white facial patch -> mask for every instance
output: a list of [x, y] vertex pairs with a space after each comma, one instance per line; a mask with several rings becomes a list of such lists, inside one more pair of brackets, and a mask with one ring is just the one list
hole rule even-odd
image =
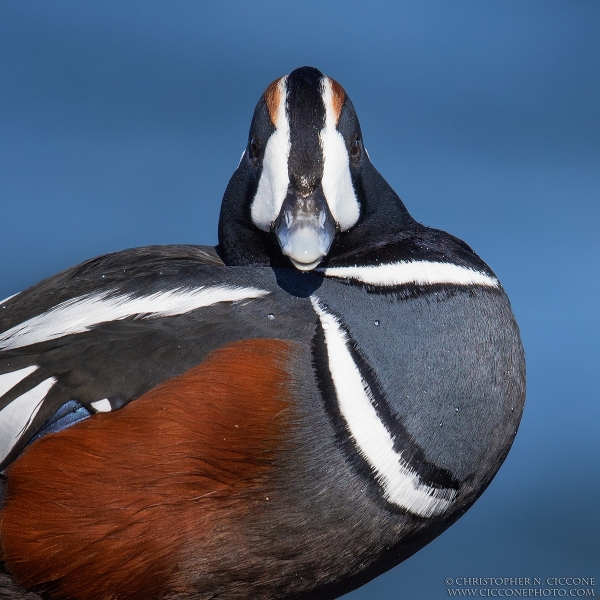
[[17, 398], [0, 411], [0, 462], [4, 459], [12, 449], [34, 418], [39, 410], [45, 397], [56, 381], [55, 377], [50, 377]]
[[259, 181], [257, 191], [251, 206], [251, 217], [254, 224], [263, 231], [269, 231], [273, 222], [278, 216], [288, 191], [289, 180], [288, 167], [288, 160], [290, 152], [290, 132], [289, 123], [286, 112], [286, 100], [287, 94], [286, 77], [282, 77], [278, 83], [279, 100], [276, 115], [275, 130], [268, 139], [263, 158], [262, 170]]
[[227, 286], [201, 287], [194, 288], [177, 288], [137, 297], [128, 294], [116, 295], [110, 291], [84, 295], [66, 301], [41, 314], [27, 320], [0, 334], [0, 350], [13, 349], [51, 340], [68, 335], [86, 332], [96, 325], [129, 317], [144, 318], [173, 316], [182, 314], [221, 302], [233, 302], [258, 298], [268, 294], [268, 291], [252, 288]]
[[356, 280], [366, 284], [384, 287], [390, 287], [410, 284], [417, 285], [424, 285], [447, 284], [468, 286], [473, 285], [488, 287], [499, 288], [499, 281], [494, 277], [473, 269], [449, 263], [422, 261], [402, 261], [392, 263], [368, 266], [333, 267], [315, 270], [323, 272], [325, 276], [339, 278]]
[[360, 212], [359, 203], [354, 190], [350, 172], [348, 151], [343, 137], [336, 127], [337, 123], [337, 116], [334, 108], [332, 87], [329, 79], [325, 76], [322, 81], [323, 90], [322, 95], [325, 108], [325, 125], [320, 134], [324, 163], [322, 183], [323, 191], [330, 210], [341, 231], [346, 231], [357, 222]]
[[327, 350], [329, 368], [334, 386], [340, 412], [347, 426], [357, 450], [370, 466], [376, 479], [382, 488], [386, 499], [391, 503], [422, 517], [428, 517], [440, 514], [447, 509], [456, 495], [456, 490], [431, 487], [423, 483], [417, 474], [395, 450], [393, 437], [379, 417], [374, 407], [374, 398], [370, 388], [363, 378], [349, 350], [349, 339], [337, 318], [322, 307], [317, 297], [312, 296], [311, 301], [314, 309], [319, 317], [324, 334]]

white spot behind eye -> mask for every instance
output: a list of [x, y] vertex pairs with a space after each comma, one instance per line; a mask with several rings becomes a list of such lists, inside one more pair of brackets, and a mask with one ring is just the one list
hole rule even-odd
[[323, 89], [322, 95], [326, 112], [325, 127], [320, 131], [320, 136], [323, 153], [324, 166], [322, 182], [323, 191], [332, 215], [340, 227], [341, 231], [347, 230], [357, 222], [360, 212], [359, 203], [354, 190], [350, 173], [348, 152], [343, 137], [336, 127], [336, 117], [333, 104], [333, 95], [330, 80], [325, 76], [322, 83]]
[[286, 99], [287, 93], [286, 82], [287, 78], [283, 76], [278, 83], [280, 100], [277, 111], [276, 128], [267, 141], [264, 154], [262, 169], [256, 194], [251, 206], [251, 219], [260, 230], [269, 231], [272, 223], [278, 216], [287, 193], [289, 183], [288, 166], [288, 159], [290, 151], [290, 134], [289, 123], [286, 113]]

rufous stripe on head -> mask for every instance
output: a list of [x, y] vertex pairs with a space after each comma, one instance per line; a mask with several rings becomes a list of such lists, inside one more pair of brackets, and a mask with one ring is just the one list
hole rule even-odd
[[346, 93], [343, 87], [336, 81], [332, 78], [328, 77], [331, 86], [332, 94], [332, 102], [336, 126], [340, 116], [346, 97]]
[[271, 83], [264, 92], [264, 97], [272, 124], [277, 127], [279, 105], [281, 100], [281, 89], [279, 84], [282, 78], [278, 78]]

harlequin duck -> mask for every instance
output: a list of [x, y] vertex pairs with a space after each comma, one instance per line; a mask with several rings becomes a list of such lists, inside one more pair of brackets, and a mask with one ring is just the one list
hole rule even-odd
[[255, 108], [246, 149], [223, 197], [217, 249], [199, 246], [163, 246], [132, 249], [93, 259], [50, 278], [0, 303], [0, 428], [2, 592], [9, 598], [32, 598], [24, 590], [52, 599], [335, 598], [361, 585], [410, 556], [456, 521], [485, 489], [508, 453], [518, 426], [525, 395], [524, 355], [507, 296], [493, 272], [462, 240], [414, 222], [402, 202], [370, 162], [353, 105], [341, 85], [313, 68], [303, 67], [271, 83]]

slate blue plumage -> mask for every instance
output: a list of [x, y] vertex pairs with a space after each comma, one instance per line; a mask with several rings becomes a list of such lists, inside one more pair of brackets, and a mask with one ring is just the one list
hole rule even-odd
[[[516, 434], [525, 395], [524, 355], [510, 304], [494, 273], [466, 244], [448, 234], [419, 225], [368, 159], [353, 106], [339, 83], [306, 66], [271, 84], [256, 108], [246, 151], [224, 194], [219, 247], [173, 246], [138, 248], [94, 259], [46, 280], [3, 303], [0, 331], [0, 384], [7, 383], [0, 399], [5, 494], [1, 528], [7, 573], [24, 586], [57, 598], [122, 597], [334, 598], [358, 586], [413, 554], [454, 522], [482, 494], [504, 459]], [[43, 547], [44, 516], [34, 517], [22, 507], [87, 493], [77, 463], [63, 485], [74, 488], [24, 493], [23, 482], [37, 482], [44, 449], [71, 439], [85, 447], [94, 428], [105, 433], [147, 404], [149, 421], [172, 418], [152, 402], [155, 389], [177, 397], [197, 367], [211, 363], [217, 353], [254, 341], [247, 365], [230, 364], [231, 373], [251, 367], [261, 344], [271, 345], [274, 353], [291, 348], [280, 386], [264, 404], [283, 402], [287, 408], [271, 417], [278, 428], [269, 454], [252, 457], [266, 472], [235, 500], [243, 507], [226, 514], [227, 500], [217, 498], [197, 525], [202, 532], [205, 520], [219, 523], [219, 531], [171, 542], [193, 546], [189, 553], [169, 555], [159, 567], [166, 572], [150, 591], [144, 582], [130, 582], [128, 561], [104, 571], [103, 537], [80, 540], [80, 532], [59, 535], [63, 555], [26, 553], [30, 542]], [[90, 580], [83, 585], [64, 562], [65, 549], [78, 544], [91, 550], [83, 562]], [[211, 402], [211, 389], [200, 389], [180, 405], [191, 416]], [[154, 504], [144, 505], [145, 492], [164, 483], [149, 479], [136, 496], [149, 523], [157, 518]], [[201, 477], [204, 464], [230, 455], [226, 433], [212, 456], [194, 456]], [[106, 501], [95, 506], [91, 493], [86, 514], [56, 513], [55, 519], [89, 519], [104, 512]], [[211, 418], [227, 433], [239, 417], [214, 405]], [[138, 439], [130, 461], [132, 494], [142, 463], [134, 456], [153, 441]], [[101, 449], [102, 465], [109, 473], [118, 446]], [[125, 534], [114, 533], [117, 545], [134, 554], [137, 548]], [[107, 496], [118, 505], [119, 485]], [[86, 417], [73, 425], [67, 414]], [[236, 397], [242, 413], [246, 398]], [[175, 503], [168, 518], [182, 508]]]

